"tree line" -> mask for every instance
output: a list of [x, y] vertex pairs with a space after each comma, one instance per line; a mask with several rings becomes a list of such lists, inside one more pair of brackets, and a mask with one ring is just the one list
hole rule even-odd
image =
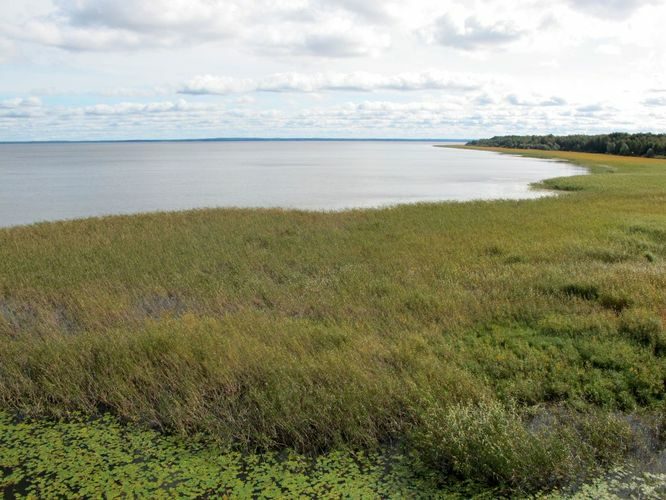
[[541, 135], [519, 136], [515, 135], [505, 136], [496, 136], [489, 139], [472, 140], [466, 144], [474, 146], [515, 148], [522, 149], [557, 150], [596, 153], [602, 153], [629, 156], [656, 157], [666, 157], [666, 134], [639, 133], [635, 134], [623, 133], [613, 133], [597, 135], [569, 135], [565, 136]]

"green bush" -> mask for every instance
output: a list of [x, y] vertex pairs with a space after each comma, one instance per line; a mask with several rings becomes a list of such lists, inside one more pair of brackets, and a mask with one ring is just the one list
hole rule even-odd
[[580, 446], [586, 448], [588, 454], [600, 465], [609, 465], [619, 461], [627, 455], [633, 447], [639, 445], [626, 418], [617, 414], [601, 412], [576, 415], [572, 417], [573, 424], [577, 430]]
[[463, 479], [520, 490], [533, 490], [558, 484], [566, 477], [574, 474], [578, 466], [571, 456], [571, 444], [574, 436], [560, 432], [556, 433], [546, 428], [531, 430], [526, 426], [517, 408], [496, 402], [483, 402], [476, 405], [455, 405], [445, 409], [437, 408], [430, 409], [415, 440], [424, 460], [432, 466], [444, 473], [452, 473]]
[[424, 413], [424, 421], [413, 438], [424, 462], [446, 475], [453, 474], [463, 480], [481, 483], [508, 491], [532, 492], [586, 479], [598, 471], [599, 466], [607, 466], [622, 461], [639, 441], [626, 419], [618, 415], [598, 410], [593, 412], [576, 412], [565, 407], [537, 407], [522, 409], [511, 403], [507, 404], [487, 400], [476, 404], [458, 404], [443, 408], [435, 404]]

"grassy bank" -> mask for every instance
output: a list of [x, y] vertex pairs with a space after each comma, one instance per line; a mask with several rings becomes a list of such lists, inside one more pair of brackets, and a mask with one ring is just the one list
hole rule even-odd
[[427, 204], [333, 213], [262, 210], [210, 210], [101, 218], [0, 230], [0, 406], [7, 414], [38, 419], [109, 414], [122, 421], [180, 436], [204, 435], [206, 440], [243, 451], [290, 450], [317, 454], [346, 446], [362, 451], [398, 446], [444, 480], [459, 478], [510, 491], [529, 491], [566, 484], [633, 456], [646, 463], [664, 443], [666, 379], [666, 161], [575, 153], [529, 152], [533, 156], [571, 160], [591, 168], [593, 175], [545, 181], [545, 186], [566, 191], [566, 195], [536, 200]]

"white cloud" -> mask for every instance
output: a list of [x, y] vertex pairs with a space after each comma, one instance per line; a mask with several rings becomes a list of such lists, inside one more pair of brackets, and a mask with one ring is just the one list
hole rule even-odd
[[197, 0], [56, 0], [61, 15], [67, 16], [67, 23], [72, 26], [85, 27], [101, 26], [108, 28], [144, 33], [151, 32], [163, 33], [184, 30], [192, 33], [196, 30], [200, 36], [222, 36], [229, 27], [230, 21], [236, 18], [241, 7], [233, 1]]
[[3, 118], [11, 120], [23, 120], [31, 118], [35, 118], [43, 115], [44, 111], [42, 107], [42, 103], [40, 99], [35, 97], [19, 98], [6, 99], [0, 102], [0, 119]]
[[390, 36], [382, 30], [371, 26], [358, 26], [346, 19], [330, 18], [314, 25], [298, 26], [285, 29], [285, 27], [271, 27], [257, 32], [253, 39], [250, 43], [262, 52], [270, 54], [287, 55], [306, 55], [337, 58], [370, 56], [375, 55], [388, 48], [392, 42]]
[[10, 109], [27, 108], [31, 108], [40, 107], [42, 104], [40, 99], [36, 97], [32, 97], [22, 98], [18, 97], [18, 98], [7, 99], [0, 102], [0, 109]]
[[282, 2], [226, 0], [56, 0], [51, 14], [33, 17], [22, 23], [5, 25], [4, 30], [13, 38], [71, 51], [86, 52], [128, 51], [150, 48], [171, 48], [233, 39], [266, 52], [334, 57], [356, 57], [375, 53], [390, 45], [390, 36], [378, 28], [363, 23], [371, 19], [375, 22], [388, 19], [385, 8], [379, 3], [366, 3], [353, 0], [338, 0], [334, 2], [286, 0]]
[[387, 35], [383, 35], [378, 33], [368, 34], [361, 31], [331, 31], [323, 33], [314, 32], [305, 36], [301, 42], [293, 45], [307, 54], [335, 57], [350, 57], [366, 55], [388, 47], [390, 44], [390, 39]]
[[666, 106], [666, 97], [651, 97], [644, 100], [643, 103], [646, 106]]
[[190, 80], [180, 87], [178, 92], [183, 94], [200, 95], [223, 95], [235, 93], [248, 92], [257, 90], [257, 83], [251, 79], [240, 79], [231, 77], [207, 75], [201, 75]]
[[475, 17], [469, 16], [460, 23], [455, 21], [448, 13], [437, 18], [433, 24], [425, 30], [424, 34], [428, 42], [464, 50], [472, 50], [482, 48], [490, 48], [502, 46], [518, 40], [525, 35], [524, 31], [517, 28], [511, 23], [504, 21], [498, 21], [490, 23], [483, 23]]
[[198, 0], [56, 0], [53, 11], [49, 15], [30, 19], [25, 24], [11, 27], [9, 32], [16, 38], [73, 51], [102, 51], [135, 49], [158, 46], [167, 47], [228, 37], [234, 33], [234, 25], [238, 18], [240, 8], [235, 2]]
[[483, 107], [491, 105], [496, 103], [496, 100], [491, 96], [487, 94], [482, 94], [475, 97], [473, 102], [478, 106], [482, 106]]
[[659, 4], [663, 0], [566, 0], [571, 8], [600, 17], [610, 19], [623, 20], [630, 16], [636, 11], [642, 7], [652, 4]]
[[[651, 116], [647, 111], [643, 114], [625, 109], [617, 110], [602, 103], [584, 104], [564, 104], [560, 106], [524, 105], [517, 107], [503, 100], [488, 98], [481, 112], [478, 107], [479, 95], [461, 95], [453, 98], [399, 102], [384, 100], [370, 100], [318, 106], [279, 109], [254, 105], [254, 101], [224, 105], [217, 103], [194, 103], [183, 99], [145, 103], [132, 102], [83, 106], [48, 106], [30, 98], [5, 100], [0, 105], [0, 127], [12, 132], [3, 140], [30, 139], [58, 139], [83, 138], [89, 139], [104, 138], [270, 136], [300, 136], [389, 137], [472, 137], [511, 133], [566, 133], [639, 129], [643, 120]], [[658, 126], [666, 127], [664, 114], [651, 118]]]
[[209, 109], [204, 106], [190, 103], [182, 99], [175, 101], [168, 101], [148, 103], [133, 103], [129, 102], [110, 105], [108, 104], [100, 104], [88, 106], [81, 108], [76, 108], [71, 111], [75, 114], [82, 114], [100, 116], [131, 115], [142, 115], [199, 111]]
[[316, 73], [312, 74], [292, 73], [281, 73], [258, 79], [243, 79], [221, 76], [204, 75], [195, 77], [180, 87], [179, 93], [197, 95], [222, 95], [254, 91], [271, 92], [303, 92], [308, 93], [326, 91], [356, 91], [367, 92], [379, 90], [409, 91], [432, 90], [466, 91], [479, 89], [482, 84], [469, 77], [448, 75], [434, 71], [426, 71], [421, 73], [403, 73], [395, 75], [383, 75], [365, 72], [345, 73]]
[[383, 23], [392, 19], [391, 6], [391, 2], [384, 0], [318, 0], [314, 3], [321, 9], [341, 9], [350, 13], [358, 16], [364, 20], [376, 23]]
[[597, 104], [590, 104], [582, 106], [577, 107], [576, 110], [577, 112], [582, 113], [592, 114], [601, 112], [606, 110], [608, 109], [604, 106], [600, 104], [596, 103]]
[[530, 107], [539, 107], [562, 106], [568, 103], [564, 98], [556, 96], [546, 97], [548, 98], [538, 97], [521, 98], [515, 94], [511, 94], [506, 97], [508, 103], [515, 106]]

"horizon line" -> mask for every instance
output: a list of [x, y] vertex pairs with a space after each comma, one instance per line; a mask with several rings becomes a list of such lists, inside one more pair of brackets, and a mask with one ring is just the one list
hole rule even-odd
[[419, 142], [467, 142], [474, 139], [466, 138], [388, 138], [384, 137], [368, 138], [324, 137], [211, 137], [207, 138], [182, 138], [148, 139], [141, 138], [137, 139], [78, 139], [28, 140], [6, 141], [0, 140], [0, 144], [56, 144], [79, 143], [141, 143], [164, 142], [276, 142], [314, 142], [318, 141], [327, 142]]

